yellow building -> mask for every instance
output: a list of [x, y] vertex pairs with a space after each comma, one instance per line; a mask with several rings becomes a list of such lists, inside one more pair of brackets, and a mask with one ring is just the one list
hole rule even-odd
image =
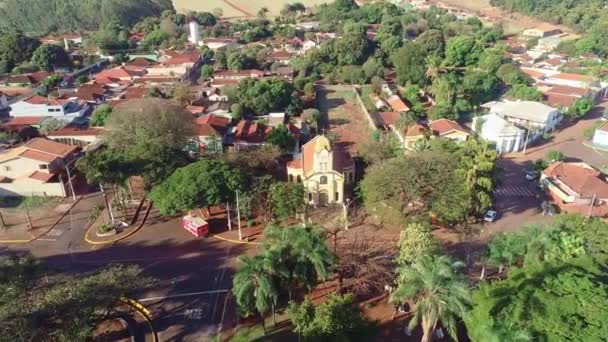
[[333, 145], [326, 136], [321, 135], [314, 138], [310, 141], [302, 146], [302, 152], [292, 161], [287, 164], [288, 182], [302, 183], [304, 187], [306, 195], [306, 202], [311, 205], [318, 206], [324, 206], [335, 203], [341, 204], [344, 200], [345, 187], [354, 183], [355, 177], [355, 168], [353, 159], [349, 154]]

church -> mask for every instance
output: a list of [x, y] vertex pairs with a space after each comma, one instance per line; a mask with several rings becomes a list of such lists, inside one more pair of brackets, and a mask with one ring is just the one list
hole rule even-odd
[[301, 153], [295, 157], [295, 159], [287, 164], [288, 182], [303, 184], [305, 191], [306, 201], [309, 205], [320, 206], [326, 206], [330, 204], [342, 204], [344, 201], [345, 187], [354, 184], [355, 178], [355, 167], [353, 158], [346, 152], [334, 147], [329, 139], [324, 135], [319, 135], [314, 138], [302, 146]]

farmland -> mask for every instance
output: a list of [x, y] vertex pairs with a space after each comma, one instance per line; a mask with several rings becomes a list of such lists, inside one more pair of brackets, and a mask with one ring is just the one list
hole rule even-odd
[[[173, 0], [174, 6], [178, 12], [197, 11], [206, 11], [210, 12], [217, 8], [222, 9], [224, 17], [229, 18], [254, 16], [260, 8], [265, 7], [269, 9], [271, 15], [278, 15], [285, 4], [299, 2], [296, 0]], [[307, 6], [313, 6], [328, 2], [328, 0], [302, 0], [301, 2]]]

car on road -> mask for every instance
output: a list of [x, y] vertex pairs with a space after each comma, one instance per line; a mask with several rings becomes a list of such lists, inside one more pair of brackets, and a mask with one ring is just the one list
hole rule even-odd
[[483, 221], [491, 223], [495, 221], [496, 220], [498, 216], [498, 212], [495, 210], [487, 210], [483, 218]]
[[525, 176], [526, 180], [531, 181], [537, 180], [540, 175], [539, 171], [533, 170], [528, 170], [530, 171], [526, 171]]

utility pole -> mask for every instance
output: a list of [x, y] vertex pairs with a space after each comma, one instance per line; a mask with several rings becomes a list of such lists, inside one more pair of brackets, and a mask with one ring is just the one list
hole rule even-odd
[[[65, 167], [68, 179], [68, 183], [70, 187], [72, 194], [73, 201], [76, 201], [76, 198], [74, 189], [71, 177], [71, 174], [69, 168], [69, 164], [71, 163], [64, 164], [65, 166]], [[73, 163], [75, 160], [75, 159], [71, 162]]]
[[227, 217], [229, 230], [230, 231], [232, 231], [231, 217], [230, 210], [230, 205], [228, 201], [226, 204]]
[[32, 229], [34, 228], [32, 222], [29, 210], [29, 205], [28, 200], [26, 197], [25, 202], [26, 216], [27, 216], [29, 228]]
[[596, 194], [594, 194], [592, 198], [588, 213], [588, 218], [591, 217], [593, 208], [596, 198]]
[[241, 222], [240, 212], [239, 199], [239, 193], [237, 189], [236, 193], [236, 197], [237, 213], [238, 226], [239, 234], [239, 241], [243, 240], [242, 239]]
[[112, 212], [112, 208], [107, 198], [107, 193], [105, 192], [103, 187], [101, 183], [100, 185], [100, 189], [103, 195], [105, 204], [106, 204], [106, 208], [108, 209], [110, 220], [110, 224], [113, 224], [114, 220], [114, 217]]
[[7, 228], [7, 227], [1, 212], [0, 213], [0, 228], [4, 229]]

